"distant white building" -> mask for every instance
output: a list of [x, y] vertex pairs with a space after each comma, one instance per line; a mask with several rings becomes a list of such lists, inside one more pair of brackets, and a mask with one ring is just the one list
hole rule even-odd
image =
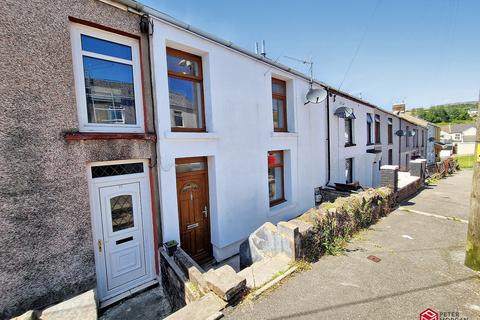
[[454, 124], [441, 127], [441, 131], [440, 136], [441, 142], [446, 143], [451, 143], [457, 146], [457, 154], [461, 155], [474, 154], [475, 152], [476, 128], [474, 123], [469, 124]]

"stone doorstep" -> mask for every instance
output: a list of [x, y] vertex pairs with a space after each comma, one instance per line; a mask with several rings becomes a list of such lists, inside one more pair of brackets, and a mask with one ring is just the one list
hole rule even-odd
[[289, 265], [292, 259], [283, 254], [279, 254], [270, 258], [266, 258], [262, 260], [255, 263], [239, 272], [239, 275], [246, 278], [246, 285], [249, 289], [261, 287], [264, 284], [270, 281], [276, 275], [281, 272], [284, 272], [289, 269]]
[[218, 312], [222, 310], [226, 307], [227, 303], [212, 292], [210, 292], [204, 296], [199, 300], [195, 301], [167, 317], [165, 320], [183, 320], [187, 319], [192, 320], [197, 320], [218, 319], [223, 315]]
[[229, 301], [233, 299], [237, 294], [241, 293], [245, 289], [246, 283], [246, 279], [235, 272], [232, 267], [225, 265], [217, 269], [212, 269], [207, 272], [203, 276], [210, 290], [212, 291], [225, 301]]

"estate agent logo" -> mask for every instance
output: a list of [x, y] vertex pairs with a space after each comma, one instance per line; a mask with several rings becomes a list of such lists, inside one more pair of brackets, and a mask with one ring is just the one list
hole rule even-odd
[[426, 310], [421, 313], [420, 314], [420, 320], [439, 320], [438, 315], [438, 313], [429, 308], [426, 309]]

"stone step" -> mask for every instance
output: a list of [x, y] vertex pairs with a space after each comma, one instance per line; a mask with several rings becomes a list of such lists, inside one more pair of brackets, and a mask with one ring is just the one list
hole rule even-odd
[[209, 289], [219, 296], [221, 298], [226, 301], [230, 301], [234, 299], [243, 294], [246, 284], [246, 279], [235, 272], [233, 268], [228, 265], [225, 265], [217, 269], [212, 269], [203, 275], [204, 279], [207, 284]]
[[245, 277], [247, 281], [246, 286], [250, 289], [254, 288], [258, 288], [272, 279], [276, 275], [289, 269], [289, 265], [292, 260], [284, 254], [278, 254], [272, 257], [268, 257], [255, 263], [239, 272], [238, 275]]
[[193, 302], [167, 317], [165, 320], [183, 320], [187, 319], [192, 320], [197, 320], [218, 319], [219, 315], [219, 311], [223, 310], [226, 307], [227, 303], [212, 292], [210, 292], [204, 296], [199, 300]]

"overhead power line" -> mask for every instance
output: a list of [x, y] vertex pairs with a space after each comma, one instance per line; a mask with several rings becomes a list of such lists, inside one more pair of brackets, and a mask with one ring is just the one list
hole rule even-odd
[[353, 56], [350, 62], [342, 80], [338, 88], [340, 90], [344, 83], [356, 58], [369, 30], [372, 23], [374, 17], [380, 4], [381, 0], [378, 0], [367, 22], [367, 25], [358, 44], [356, 48]]

